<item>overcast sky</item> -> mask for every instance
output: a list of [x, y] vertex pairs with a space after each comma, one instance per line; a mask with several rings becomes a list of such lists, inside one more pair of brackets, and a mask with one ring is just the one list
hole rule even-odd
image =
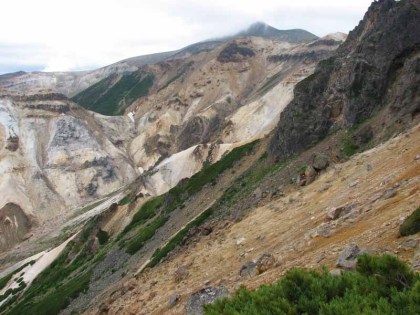
[[210, 38], [233, 34], [245, 28], [256, 21], [263, 21], [279, 29], [303, 28], [319, 36], [338, 31], [346, 33], [358, 24], [370, 4], [370, 0], [206, 0], [69, 0], [15, 0], [2, 2], [2, 13], [0, 17], [0, 74], [22, 70], [62, 71], [94, 69], [130, 57], [152, 53], [178, 49], [195, 42]]

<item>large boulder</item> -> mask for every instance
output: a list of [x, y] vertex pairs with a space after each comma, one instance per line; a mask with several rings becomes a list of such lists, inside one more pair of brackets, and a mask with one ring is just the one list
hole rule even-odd
[[256, 263], [252, 261], [248, 261], [242, 266], [239, 273], [241, 277], [251, 277], [257, 275], [257, 265]]
[[360, 249], [355, 243], [351, 243], [348, 247], [341, 252], [338, 259], [336, 263], [337, 267], [340, 267], [349, 270], [354, 270], [356, 266], [357, 260], [358, 257], [367, 252], [369, 252], [365, 249]]
[[319, 171], [323, 170], [328, 167], [329, 163], [329, 160], [327, 156], [323, 154], [317, 153], [315, 153], [312, 157], [312, 165], [315, 170]]
[[204, 314], [203, 309], [204, 305], [215, 303], [214, 302], [218, 299], [230, 296], [229, 295], [229, 291], [224, 287], [206, 287], [192, 294], [188, 300], [186, 306], [186, 315], [200, 315]]
[[331, 220], [335, 220], [351, 212], [351, 211], [354, 207], [353, 203], [349, 205], [344, 205], [337, 207], [332, 207], [327, 213], [327, 219]]
[[263, 255], [258, 258], [256, 262], [257, 272], [259, 274], [261, 274], [265, 272], [270, 269], [274, 268], [274, 267], [276, 264], [276, 260], [273, 254], [269, 253], [264, 253]]

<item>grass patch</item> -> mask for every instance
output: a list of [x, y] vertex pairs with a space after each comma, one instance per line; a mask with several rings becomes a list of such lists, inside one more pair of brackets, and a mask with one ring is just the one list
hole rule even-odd
[[117, 79], [116, 75], [112, 75], [100, 81], [73, 97], [72, 100], [79, 104], [86, 109], [91, 110], [104, 115], [121, 115], [124, 111], [132, 102], [141, 97], [147, 95], [150, 88], [153, 84], [154, 78], [152, 74], [140, 72], [133, 72], [124, 75], [115, 83], [113, 82]]
[[118, 239], [124, 238], [124, 235], [135, 227], [145, 223], [148, 220], [156, 215], [160, 209], [164, 211], [167, 214], [171, 212], [178, 207], [183, 205], [184, 201], [189, 197], [199, 192], [205, 185], [216, 181], [217, 177], [226, 170], [232, 167], [235, 162], [246, 155], [251, 153], [258, 140], [239, 147], [235, 148], [214, 164], [210, 164], [208, 161], [204, 162], [203, 169], [188, 179], [183, 180], [165, 194], [156, 197], [147, 201], [137, 212], [133, 217], [131, 222], [118, 237]]
[[157, 265], [162, 259], [178, 245], [181, 243], [184, 238], [192, 228], [200, 225], [206, 221], [213, 213], [213, 208], [208, 208], [210, 209], [205, 210], [202, 214], [192, 221], [175, 235], [165, 246], [161, 248], [156, 250], [147, 266], [148, 267], [153, 267]]
[[10, 304], [10, 309], [6, 309], [8, 314], [57, 314], [59, 310], [67, 306], [71, 299], [88, 287], [90, 272], [85, 272], [85, 270], [91, 270], [93, 255], [90, 250], [94, 240], [91, 237], [97, 226], [93, 219], [76, 238], [68, 243], [66, 247], [60, 255], [47, 269], [40, 273], [19, 301], [16, 301], [17, 296], [6, 305], [2, 306], [2, 310]]
[[351, 137], [345, 137], [341, 139], [342, 149], [343, 154], [347, 157], [349, 157], [357, 153], [359, 148], [355, 142]]
[[168, 217], [161, 215], [159, 215], [149, 224], [141, 228], [140, 229], [137, 235], [127, 243], [126, 248], [126, 252], [130, 254], [134, 254], [143, 247], [145, 242], [154, 236], [157, 230], [158, 229], [165, 224], [168, 219]]
[[415, 210], [414, 210], [412, 214], [406, 218], [400, 227], [399, 231], [401, 236], [406, 236], [415, 234], [419, 232], [420, 232], [420, 207]]
[[134, 201], [134, 200], [136, 196], [137, 195], [134, 192], [127, 195], [122, 199], [118, 202], [119, 207], [120, 206], [129, 204]]
[[346, 272], [339, 276], [330, 275], [326, 269], [321, 272], [311, 270], [293, 269], [285, 274], [277, 283], [262, 286], [254, 291], [250, 291], [243, 286], [231, 297], [219, 300], [215, 303], [204, 307], [205, 315], [236, 314], [248, 315], [259, 314], [345, 314], [420, 314], [420, 277], [395, 257], [390, 255], [378, 256], [365, 255], [359, 258], [356, 272]]
[[121, 237], [135, 227], [139, 225], [143, 224], [148, 220], [156, 215], [158, 210], [163, 204], [164, 199], [164, 195], [161, 195], [147, 201], [143, 204], [133, 217], [133, 218], [130, 224], [126, 226], [124, 230], [120, 235]]
[[45, 315], [54, 315], [58, 313], [69, 305], [72, 299], [76, 298], [80, 293], [85, 291], [88, 289], [91, 272], [90, 270], [81, 275], [73, 278], [54, 290], [49, 291], [46, 295], [36, 299], [26, 299], [8, 312], [9, 315], [20, 315], [24, 314]]

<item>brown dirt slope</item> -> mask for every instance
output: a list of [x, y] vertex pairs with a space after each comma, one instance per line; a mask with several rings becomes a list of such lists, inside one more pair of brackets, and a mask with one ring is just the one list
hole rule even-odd
[[[291, 267], [319, 268], [323, 265], [333, 269], [339, 252], [352, 242], [378, 253], [391, 252], [411, 264], [415, 247], [406, 246], [406, 239], [413, 239], [419, 249], [420, 243], [419, 235], [399, 239], [398, 229], [403, 219], [419, 206], [420, 184], [420, 124], [412, 129], [375, 148], [355, 156], [345, 163], [332, 165], [311, 184], [304, 187], [295, 187], [287, 194], [253, 210], [240, 222], [232, 223], [220, 222], [208, 236], [202, 236], [197, 242], [191, 242], [166, 261], [125, 282], [111, 294], [105, 297], [100, 307], [88, 310], [88, 314], [183, 314], [186, 300], [191, 293], [208, 285], [223, 285], [232, 291], [243, 285], [252, 288], [275, 281]], [[245, 262], [255, 259], [265, 252], [273, 254], [278, 262], [275, 267], [258, 276], [245, 278], [239, 277], [239, 270]], [[345, 204], [354, 204], [351, 214], [329, 222], [325, 215], [330, 209]], [[182, 265], [188, 270], [188, 275], [179, 282], [175, 282], [175, 271]], [[180, 299], [175, 306], [168, 307], [169, 296], [178, 294]]]

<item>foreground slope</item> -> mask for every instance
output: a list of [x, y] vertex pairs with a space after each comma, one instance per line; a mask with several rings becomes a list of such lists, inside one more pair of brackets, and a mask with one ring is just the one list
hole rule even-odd
[[[263, 206], [255, 208], [240, 222], [221, 221], [212, 225], [212, 231], [209, 235], [203, 234], [186, 245], [168, 260], [134, 278], [115, 286], [107, 293], [105, 302], [98, 302], [98, 309], [92, 309], [88, 314], [183, 314], [186, 302], [191, 293], [209, 285], [224, 286], [231, 292], [242, 285], [252, 288], [275, 281], [287, 270], [293, 267], [317, 268], [323, 265], [333, 269], [340, 252], [353, 242], [374, 252], [380, 253], [389, 252], [396, 254], [413, 267], [419, 268], [419, 258], [413, 259], [415, 249], [420, 241], [418, 237], [399, 238], [399, 227], [403, 220], [419, 206], [420, 190], [420, 164], [419, 159], [420, 125], [378, 147], [360, 154], [345, 163], [332, 166], [313, 183], [303, 188], [282, 187], [283, 197], [266, 197]], [[254, 277], [242, 277], [238, 274], [244, 264], [259, 257], [266, 252], [272, 254], [278, 263], [266, 272]], [[352, 210], [344, 216], [335, 220], [327, 219], [331, 208], [352, 204]], [[168, 309], [171, 295], [179, 295], [179, 303]], [[187, 270], [185, 277], [178, 283], [177, 270], [181, 267]], [[395, 195], [390, 198], [386, 191], [395, 190]]]

